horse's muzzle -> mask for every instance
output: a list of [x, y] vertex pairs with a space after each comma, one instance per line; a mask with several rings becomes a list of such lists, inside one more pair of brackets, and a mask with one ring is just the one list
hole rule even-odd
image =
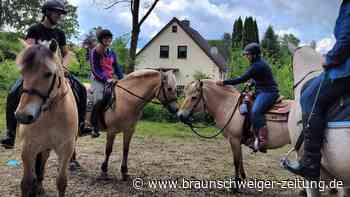
[[18, 111], [18, 109], [15, 113], [15, 116], [17, 120], [20, 124], [30, 124], [36, 121], [40, 115], [41, 111], [41, 108], [33, 105], [28, 105], [30, 106], [27, 106], [25, 111]]
[[189, 123], [190, 121], [189, 115], [187, 115], [185, 114], [187, 113], [182, 110], [180, 110], [177, 114], [177, 116], [181, 122], [185, 123]]

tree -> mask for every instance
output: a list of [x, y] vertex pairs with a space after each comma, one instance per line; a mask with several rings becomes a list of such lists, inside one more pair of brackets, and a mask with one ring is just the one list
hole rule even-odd
[[[159, 1], [160, 0], [149, 0], [145, 2], [143, 7], [147, 10], [140, 20], [140, 8], [141, 0], [109, 0], [107, 3], [106, 9], [109, 9], [119, 4], [125, 3], [129, 4], [131, 15], [132, 13], [132, 24], [131, 37], [129, 54], [130, 58], [129, 64], [127, 69], [127, 73], [134, 71], [135, 65], [136, 53], [138, 41], [138, 39], [140, 31], [142, 25], [153, 10]], [[93, 0], [93, 2], [96, 2], [106, 4], [105, 1], [99, 0]]]
[[[29, 26], [34, 24], [41, 20], [42, 16], [41, 11], [41, 7], [46, 0], [0, 0], [0, 29], [4, 27], [4, 26], [8, 26], [13, 28], [24, 35], [26, 30]], [[64, 0], [64, 2], [67, 7], [68, 13], [64, 21], [60, 26], [66, 33], [67, 38], [70, 39], [77, 34], [79, 25], [77, 19], [77, 15], [76, 13], [77, 7], [73, 6], [74, 5], [69, 4], [67, 0]]]
[[264, 35], [264, 37], [261, 43], [261, 47], [263, 48], [264, 55], [265, 55], [274, 59], [275, 60], [279, 58], [280, 56], [280, 45], [278, 41], [278, 35], [276, 35], [274, 31], [272, 26], [270, 25]]
[[254, 29], [254, 35], [255, 33], [254, 38], [254, 42], [259, 43], [260, 42], [259, 39], [259, 33], [258, 26], [256, 20], [254, 20], [253, 23], [254, 27], [253, 25]]
[[291, 43], [295, 45], [296, 46], [298, 46], [300, 42], [300, 41], [297, 37], [292, 34], [285, 34], [282, 36], [282, 40], [281, 45], [287, 47], [288, 47], [288, 43]]
[[232, 48], [235, 48], [242, 47], [242, 41], [243, 27], [243, 23], [241, 17], [239, 17], [238, 20], [235, 21], [234, 24], [232, 36]]

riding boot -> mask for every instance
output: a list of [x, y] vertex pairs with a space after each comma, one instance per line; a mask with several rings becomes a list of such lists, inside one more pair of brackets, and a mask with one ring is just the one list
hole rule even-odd
[[258, 138], [259, 143], [258, 146], [258, 150], [261, 152], [266, 153], [267, 151], [266, 145], [267, 146], [268, 131], [266, 126], [264, 126], [260, 128], [258, 132], [259, 137]]
[[322, 141], [323, 143], [324, 128], [323, 123], [324, 121], [320, 115], [314, 113], [312, 120], [310, 120], [310, 125], [306, 125], [305, 129], [303, 130], [304, 136], [304, 151], [302, 157], [300, 161], [291, 161], [287, 160], [283, 161], [283, 165], [286, 169], [295, 174], [302, 176], [307, 179], [313, 181], [318, 181], [320, 177], [321, 157], [322, 157], [321, 153]]
[[91, 133], [91, 137], [96, 138], [100, 136], [100, 131], [98, 123], [99, 119], [98, 121], [98, 116], [100, 104], [99, 101], [93, 108], [91, 115], [91, 123], [93, 126], [93, 132]]
[[6, 133], [3, 139], [0, 140], [1, 145], [6, 148], [9, 149], [13, 148], [15, 143], [16, 129], [17, 125], [17, 121], [15, 117], [15, 111], [19, 103], [20, 99], [20, 94], [22, 87], [22, 82], [23, 82], [22, 78], [19, 78], [12, 87], [7, 97], [6, 108]]

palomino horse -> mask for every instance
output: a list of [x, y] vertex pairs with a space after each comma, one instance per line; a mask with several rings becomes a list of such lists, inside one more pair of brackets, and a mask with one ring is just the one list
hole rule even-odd
[[[227, 87], [217, 86], [213, 80], [205, 80], [201, 81], [193, 81], [186, 86], [185, 93], [185, 98], [178, 112], [178, 117], [183, 121], [187, 121], [192, 112], [206, 112], [213, 116], [217, 127], [222, 128], [226, 125], [226, 127], [223, 132], [224, 137], [228, 139], [230, 143], [235, 167], [235, 177], [237, 181], [241, 178], [245, 179], [246, 175], [244, 169], [242, 159], [241, 140], [243, 132], [244, 117], [238, 110], [234, 112], [241, 93], [233, 87]], [[278, 148], [290, 142], [287, 129], [287, 122], [277, 122], [267, 121], [268, 133], [268, 142], [267, 149], [273, 149]], [[230, 118], [234, 111], [231, 121]]]
[[128, 176], [128, 169], [127, 164], [130, 142], [135, 130], [136, 123], [142, 115], [142, 111], [146, 104], [154, 98], [157, 98], [163, 105], [167, 107], [169, 111], [174, 113], [177, 111], [176, 100], [176, 78], [172, 71], [163, 72], [147, 69], [136, 71], [130, 74], [125, 78], [119, 81], [118, 82], [115, 88], [115, 96], [116, 94], [115, 102], [116, 104], [114, 109], [108, 109], [103, 115], [105, 120], [107, 133], [107, 141], [105, 153], [105, 159], [101, 167], [102, 172], [101, 177], [107, 177], [108, 165], [109, 158], [111, 154], [116, 133], [123, 132], [123, 158], [121, 166], [121, 171], [123, 180], [127, 180]]
[[39, 44], [28, 46], [17, 58], [16, 62], [20, 69], [21, 74], [23, 78], [23, 88], [19, 105], [15, 113], [16, 118], [19, 123], [19, 134], [22, 144], [23, 176], [21, 183], [22, 196], [27, 197], [31, 197], [44, 192], [42, 184], [44, 178], [45, 166], [51, 150], [54, 150], [58, 156], [59, 166], [58, 176], [56, 181], [59, 196], [64, 197], [67, 184], [67, 168], [75, 146], [75, 141], [78, 131], [78, 115], [74, 98], [71, 88], [65, 78], [57, 43], [56, 41], [52, 41]]
[[[346, 151], [349, 147], [350, 141], [350, 128], [345, 126], [337, 128], [327, 128], [325, 132], [325, 137], [326, 139], [322, 149], [322, 158], [321, 179], [333, 179], [342, 180], [344, 185], [345, 186], [341, 195], [350, 196], [350, 189], [345, 187], [350, 186], [350, 153]], [[291, 109], [288, 124], [289, 131], [292, 144], [295, 145], [298, 137], [300, 135], [302, 128], [301, 115], [302, 117], [300, 102], [300, 93], [303, 86], [307, 81], [321, 73], [322, 69], [321, 64], [323, 57], [313, 49], [308, 46], [297, 48], [291, 44], [289, 47], [293, 55], [293, 72], [295, 84], [294, 86], [295, 102]], [[313, 197], [320, 196], [319, 191], [315, 188], [311, 189], [306, 189], [308, 197]], [[300, 152], [297, 153], [299, 157], [302, 153], [302, 148], [300, 148]]]

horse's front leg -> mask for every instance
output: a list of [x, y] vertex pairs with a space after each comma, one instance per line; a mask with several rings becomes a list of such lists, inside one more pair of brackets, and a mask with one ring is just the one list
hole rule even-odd
[[101, 166], [101, 177], [103, 178], [107, 178], [108, 176], [108, 166], [109, 158], [112, 152], [113, 148], [114, 141], [116, 136], [116, 133], [109, 130], [108, 131], [107, 136], [107, 140], [105, 152], [105, 159]]
[[21, 181], [21, 189], [22, 197], [33, 197], [36, 195], [37, 189], [37, 181], [36, 176], [34, 172], [35, 165], [36, 153], [30, 151], [26, 151], [31, 149], [29, 148], [24, 148], [22, 153], [23, 169], [23, 177]]
[[64, 145], [65, 146], [60, 149], [56, 150], [56, 154], [58, 155], [59, 166], [59, 170], [57, 179], [56, 180], [56, 184], [58, 191], [58, 196], [60, 197], [64, 197], [67, 185], [68, 175], [68, 169], [69, 163], [72, 157], [75, 147], [75, 141], [70, 142], [72, 143], [68, 143]]
[[[230, 140], [231, 150], [233, 154], [233, 159], [235, 171], [235, 180], [236, 182], [241, 181], [241, 178], [245, 179], [246, 177], [246, 176], [243, 165], [242, 152], [241, 148], [240, 139], [238, 139], [234, 137], [230, 137]], [[232, 190], [238, 192], [238, 189], [234, 188]]]
[[37, 155], [36, 162], [35, 166], [38, 183], [37, 193], [40, 194], [46, 193], [43, 187], [43, 182], [45, 173], [45, 169], [46, 163], [49, 157], [50, 153], [50, 151], [49, 150], [45, 151], [44, 151]]
[[129, 147], [131, 139], [135, 130], [135, 126], [133, 126], [133, 127], [125, 132], [124, 131], [123, 140], [123, 158], [121, 166], [122, 180], [124, 181], [128, 180], [129, 177], [128, 172], [128, 168], [127, 163], [128, 159]]

